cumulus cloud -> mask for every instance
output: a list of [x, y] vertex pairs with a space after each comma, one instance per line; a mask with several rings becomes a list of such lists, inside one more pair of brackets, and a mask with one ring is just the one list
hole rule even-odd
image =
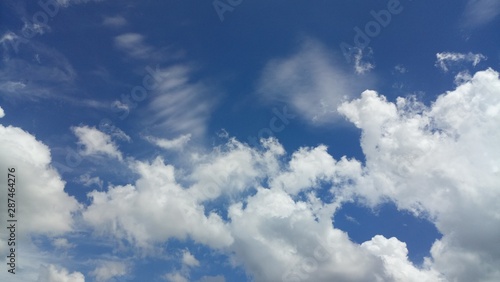
[[85, 282], [85, 278], [83, 274], [79, 272], [74, 272], [70, 273], [67, 269], [55, 266], [51, 264], [47, 266], [42, 266], [40, 269], [40, 273], [37, 282]]
[[71, 243], [65, 238], [55, 238], [52, 242], [52, 244], [55, 248], [64, 250], [73, 248], [77, 245]]
[[348, 191], [365, 198], [368, 204], [375, 205], [388, 198], [395, 202], [399, 208], [425, 215], [435, 223], [443, 238], [432, 246], [432, 266], [450, 281], [492, 281], [500, 279], [497, 271], [500, 259], [500, 250], [494, 240], [500, 232], [499, 211], [495, 203], [500, 199], [499, 184], [500, 135], [496, 129], [500, 121], [500, 81], [497, 72], [490, 69], [478, 73], [455, 90], [442, 95], [428, 108], [411, 99], [398, 98], [397, 103], [390, 103], [382, 96], [372, 91], [365, 91], [361, 98], [342, 105], [339, 110], [362, 131], [361, 145], [366, 157], [366, 172], [354, 181], [358, 184]]
[[2, 107], [0, 107], [0, 118], [3, 118], [5, 115], [5, 113]]
[[475, 54], [470, 52], [466, 54], [460, 53], [444, 52], [442, 53], [437, 53], [436, 56], [437, 59], [435, 65], [441, 69], [445, 72], [447, 72], [451, 66], [459, 64], [463, 62], [468, 62], [475, 66], [483, 60], [485, 60], [488, 58], [481, 54]]
[[177, 272], [171, 272], [173, 273], [168, 273], [163, 276], [164, 280], [170, 282], [187, 282], [189, 281], [188, 277], [187, 277], [181, 273]]
[[108, 281], [113, 278], [120, 277], [124, 276], [128, 274], [129, 268], [126, 263], [115, 261], [98, 261], [99, 265], [89, 274], [94, 277], [95, 277], [96, 281], [101, 282]]
[[194, 267], [195, 266], [199, 266], [200, 264], [198, 260], [187, 250], [185, 250], [184, 252], [183, 250], [182, 260], [183, 264], [187, 265], [188, 266]]
[[173, 166], [165, 164], [160, 157], [151, 162], [134, 162], [132, 169], [141, 176], [134, 185], [130, 184], [123, 186], [110, 186], [107, 192], [100, 192], [94, 191], [88, 194], [93, 201], [83, 213], [84, 220], [94, 228], [98, 234], [105, 234], [122, 240], [126, 240], [138, 247], [147, 250], [152, 244], [165, 241], [170, 238], [186, 239], [188, 236], [197, 242], [216, 248], [227, 246], [232, 243], [232, 238], [228, 231], [225, 223], [218, 214], [211, 212], [205, 215], [204, 207], [196, 202], [189, 192], [180, 186], [175, 179]]
[[[15, 168], [16, 181], [19, 181], [16, 196], [23, 204], [23, 208], [18, 210], [18, 216], [23, 220], [23, 228], [19, 230], [25, 234], [61, 234], [73, 230], [73, 214], [80, 210], [80, 206], [76, 200], [64, 191], [65, 183], [57, 172], [51, 165], [51, 156], [49, 148], [29, 133], [17, 127], [0, 125], [0, 159], [1, 169], [6, 172], [9, 167]], [[7, 183], [7, 173], [1, 173], [0, 178], [1, 183]], [[7, 201], [1, 201], [0, 206], [3, 210], [7, 210]], [[0, 217], [4, 222], [6, 219], [6, 213], [2, 213]]]
[[83, 156], [102, 155], [107, 156], [121, 160], [123, 159], [122, 155], [117, 146], [112, 140], [110, 136], [100, 131], [94, 127], [84, 126], [72, 127], [71, 129], [75, 135], [78, 139], [78, 143], [84, 146], [82, 152], [80, 152]]
[[264, 68], [257, 86], [257, 91], [264, 101], [280, 101], [288, 104], [293, 108], [292, 112], [301, 114], [302, 118], [311, 123], [317, 125], [331, 124], [337, 122], [341, 119], [336, 110], [337, 106], [364, 90], [373, 83], [373, 78], [366, 76], [361, 83], [358, 76], [342, 69], [336, 59], [318, 42], [311, 40], [306, 40], [298, 51], [289, 57], [271, 60]]

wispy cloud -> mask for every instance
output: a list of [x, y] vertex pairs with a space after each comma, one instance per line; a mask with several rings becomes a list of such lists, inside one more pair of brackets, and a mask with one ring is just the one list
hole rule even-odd
[[[351, 72], [344, 70], [319, 42], [312, 40], [306, 40], [299, 50], [293, 55], [289, 57], [271, 60], [264, 68], [257, 86], [257, 92], [264, 101], [280, 101], [291, 105], [294, 113], [298, 113], [307, 121], [316, 125], [335, 123], [342, 119], [337, 113], [336, 108], [342, 102], [360, 93], [372, 84], [374, 80], [371, 76], [366, 75], [361, 83], [359, 77]], [[364, 70], [370, 69], [371, 65], [364, 65]]]
[[464, 25], [473, 28], [482, 26], [490, 22], [496, 18], [500, 13], [500, 1], [494, 0], [469, 0], [466, 5], [464, 15], [465, 13]]
[[445, 52], [441, 53], [437, 53], [436, 56], [437, 59], [435, 65], [441, 69], [446, 73], [452, 65], [458, 65], [463, 62], [470, 63], [474, 66], [478, 64], [483, 60], [487, 60], [487, 57], [481, 54], [475, 54], [470, 52], [466, 54], [462, 53]]

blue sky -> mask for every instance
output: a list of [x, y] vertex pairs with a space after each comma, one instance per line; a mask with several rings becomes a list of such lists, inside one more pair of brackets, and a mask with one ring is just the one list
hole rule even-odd
[[[17, 185], [16, 274], [8, 273], [7, 259], [0, 276], [0, 281], [168, 281], [172, 282], [285, 281], [500, 281], [500, 208], [500, 130], [500, 49], [500, 3], [494, 0], [426, 1], [409, 0], [345, 1], [263, 1], [230, 0], [203, 1], [61, 0], [21, 1], [7, 0], [0, 3], [0, 163], [2, 188], [8, 183], [6, 169], [16, 167]], [[11, 253], [5, 228], [0, 237], [0, 254], [5, 258]], [[2, 200], [0, 220], [7, 225], [7, 201]]]

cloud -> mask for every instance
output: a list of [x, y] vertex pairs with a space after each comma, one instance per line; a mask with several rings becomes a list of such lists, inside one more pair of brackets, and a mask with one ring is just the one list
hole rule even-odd
[[367, 48], [368, 52], [367, 53], [363, 53], [364, 49], [358, 48], [356, 48], [357, 52], [354, 55], [354, 64], [355, 72], [358, 74], [363, 74], [370, 71], [375, 68], [375, 65], [371, 63], [366, 61], [368, 59], [373, 55], [373, 51], [371, 48]]
[[[22, 207], [19, 211], [17, 217], [22, 218], [23, 226], [20, 230], [23, 234], [62, 234], [73, 230], [73, 214], [79, 211], [80, 206], [76, 200], [64, 191], [65, 183], [57, 172], [51, 165], [51, 157], [49, 148], [30, 134], [17, 127], [0, 125], [0, 162], [2, 171], [7, 171], [8, 166], [16, 168], [15, 178], [20, 183], [15, 196], [22, 202]], [[1, 183], [7, 183], [7, 173], [1, 173], [0, 178]], [[1, 201], [0, 206], [3, 210], [7, 210], [7, 201]], [[0, 218], [5, 222], [7, 214], [3, 212]]]
[[473, 28], [482, 26], [494, 20], [500, 13], [500, 2], [493, 0], [469, 0], [465, 8], [465, 16], [464, 25]]
[[70, 273], [66, 268], [60, 268], [52, 264], [47, 266], [42, 266], [40, 269], [40, 274], [38, 278], [37, 282], [84, 282], [85, 280], [84, 275], [79, 272], [74, 272]]
[[305, 40], [298, 52], [286, 58], [274, 59], [267, 63], [262, 72], [257, 85], [257, 92], [264, 101], [278, 101], [286, 103], [293, 108], [292, 112], [300, 114], [302, 118], [314, 125], [322, 125], [335, 123], [342, 120], [336, 110], [338, 105], [364, 90], [374, 81], [369, 75], [360, 84], [359, 77], [342, 69], [336, 59], [330, 55], [320, 43], [312, 40]]
[[193, 267], [195, 266], [199, 266], [200, 264], [198, 260], [187, 250], [183, 251], [182, 261], [185, 265]]
[[55, 248], [60, 249], [70, 249], [75, 247], [77, 245], [69, 243], [69, 241], [65, 238], [55, 238], [52, 242], [52, 244]]
[[100, 282], [104, 282], [116, 277], [121, 277], [127, 275], [129, 271], [129, 268], [126, 263], [115, 261], [99, 261], [99, 265], [92, 271], [90, 273], [91, 276], [95, 277], [96, 281]]
[[225, 277], [221, 275], [216, 275], [218, 276], [204, 276], [201, 278], [200, 278], [199, 282], [226, 282]]
[[394, 69], [397, 72], [403, 74], [408, 72], [407, 67], [406, 69], [403, 65], [399, 64], [395, 66]]
[[87, 156], [105, 155], [119, 160], [123, 159], [122, 155], [117, 146], [112, 140], [110, 136], [100, 131], [94, 127], [82, 126], [70, 128], [78, 139], [78, 143], [84, 146], [83, 150], [81, 152], [82, 155]]
[[153, 50], [153, 48], [149, 46], [144, 43], [144, 36], [140, 34], [136, 33], [127, 33], [115, 37], [115, 45], [120, 49], [129, 55], [130, 57], [142, 59], [149, 58]]
[[87, 173], [82, 175], [77, 179], [78, 183], [80, 183], [85, 186], [89, 187], [95, 185], [102, 189], [103, 185], [103, 181], [98, 177], [92, 177]]
[[150, 136], [146, 136], [145, 139], [151, 143], [163, 149], [168, 150], [180, 150], [189, 142], [191, 138], [191, 134], [186, 134], [178, 137], [174, 139], [168, 139], [158, 138]]
[[187, 282], [189, 281], [187, 277], [184, 275], [178, 272], [171, 272], [173, 273], [169, 273], [165, 274], [163, 278], [166, 280], [164, 281], [173, 282]]
[[365, 91], [361, 98], [342, 105], [339, 110], [362, 131], [361, 145], [366, 158], [366, 166], [364, 174], [352, 180], [357, 184], [345, 190], [362, 197], [372, 206], [389, 199], [397, 204], [399, 209], [408, 210], [431, 219], [444, 236], [432, 246], [432, 267], [443, 274], [450, 281], [492, 281], [500, 279], [497, 267], [500, 261], [500, 250], [494, 238], [500, 233], [499, 209], [496, 203], [500, 198], [499, 185], [500, 161], [500, 135], [496, 129], [500, 121], [500, 82], [497, 71], [489, 70], [477, 72], [469, 81], [442, 95], [428, 108], [411, 99], [399, 98], [395, 104], [387, 101], [384, 97], [373, 91]]
[[437, 59], [435, 65], [440, 68], [445, 72], [447, 72], [450, 66], [458, 64], [464, 62], [470, 62], [474, 67], [478, 64], [483, 60], [488, 58], [481, 54], [474, 54], [470, 52], [466, 54], [458, 53], [444, 52], [442, 53], [437, 53], [436, 55]]
[[[179, 147], [183, 142], [187, 142], [187, 136], [191, 136], [193, 139], [202, 136], [205, 132], [208, 120], [218, 101], [218, 94], [215, 89], [209, 86], [203, 81], [197, 81], [192, 79], [193, 68], [187, 65], [174, 65], [169, 67], [161, 69], [156, 69], [154, 76], [157, 81], [157, 84], [152, 91], [151, 99], [146, 109], [140, 113], [143, 117], [142, 124], [157, 135], [162, 132], [163, 137], [169, 138], [171, 142], [162, 142], [156, 139], [157, 143], [167, 147]], [[171, 139], [178, 136], [186, 136], [176, 140]]]
[[121, 27], [127, 24], [127, 23], [126, 19], [122, 16], [119, 15], [117, 16], [104, 17], [103, 21], [103, 25], [111, 27]]
[[171, 238], [177, 238], [183, 240], [188, 236], [197, 242], [216, 248], [227, 246], [232, 243], [232, 238], [228, 231], [225, 223], [218, 214], [211, 212], [205, 215], [204, 207], [196, 202], [189, 192], [177, 183], [174, 176], [174, 168], [170, 165], [166, 165], [162, 159], [158, 158], [151, 163], [138, 161], [133, 164], [131, 169], [141, 176], [134, 185], [130, 184], [123, 186], [110, 186], [107, 192], [100, 192], [94, 191], [88, 194], [92, 202], [83, 213], [84, 220], [94, 228], [98, 234], [107, 235], [122, 240], [126, 240], [138, 248], [147, 250], [156, 243], [163, 242]]
[[5, 113], [2, 107], [0, 107], [0, 118], [3, 118], [5, 115]]

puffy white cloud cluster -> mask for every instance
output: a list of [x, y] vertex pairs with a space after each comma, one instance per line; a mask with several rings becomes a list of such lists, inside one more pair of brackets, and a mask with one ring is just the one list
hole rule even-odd
[[[253, 148], [234, 139], [206, 154], [188, 152], [187, 168], [176, 167], [159, 157], [149, 161], [127, 160], [128, 168], [139, 176], [134, 183], [110, 186], [104, 191], [89, 192], [90, 204], [82, 210], [82, 220], [95, 231], [94, 236], [109, 236], [141, 249], [150, 250], [172, 238], [192, 240], [229, 255], [233, 265], [241, 265], [256, 281], [498, 281], [500, 277], [500, 247], [497, 243], [500, 232], [500, 133], [500, 81], [498, 72], [488, 69], [467, 79], [454, 90], [441, 95], [428, 107], [412, 98], [399, 98], [393, 103], [374, 91], [366, 91], [357, 99], [341, 104], [337, 110], [362, 131], [361, 146], [365, 156], [365, 163], [345, 157], [335, 160], [323, 145], [296, 150], [287, 160], [285, 149], [274, 139], [263, 140], [263, 149]], [[25, 192], [22, 196], [25, 203], [23, 220], [30, 223], [26, 232], [60, 234], [72, 230], [73, 214], [81, 209], [78, 202], [64, 192], [64, 183], [50, 165], [50, 153], [47, 147], [19, 128], [0, 126], [1, 165], [15, 163]], [[378, 235], [363, 244], [352, 243], [347, 234], [331, 223], [333, 216], [343, 202], [356, 199], [370, 207], [392, 200], [400, 210], [407, 210], [432, 221], [443, 236], [434, 243], [422, 266], [416, 266], [409, 261], [406, 245], [397, 238], [388, 238]], [[103, 154], [114, 159], [121, 154], [108, 136], [89, 127], [81, 126], [72, 129], [89, 154]], [[163, 275], [166, 281], [190, 281], [189, 269], [202, 264], [186, 249], [180, 257], [183, 268]], [[83, 275], [49, 265], [40, 272], [39, 281], [83, 281]], [[126, 265], [109, 262], [89, 273], [99, 281], [127, 275]], [[331, 186], [332, 201], [319, 198], [315, 191]], [[219, 208], [227, 210], [207, 210], [207, 204], [213, 200], [229, 202]], [[71, 243], [58, 237], [53, 243], [65, 247]], [[225, 281], [223, 277], [208, 277], [204, 280]]]
[[356, 180], [357, 184], [348, 192], [364, 197], [373, 205], [379, 203], [385, 197], [395, 202], [399, 208], [428, 215], [444, 237], [434, 244], [431, 251], [433, 268], [443, 273], [449, 281], [492, 281], [499, 280], [500, 250], [496, 241], [500, 232], [500, 210], [497, 204], [500, 199], [500, 133], [497, 128], [500, 123], [500, 82], [497, 72], [490, 69], [476, 73], [468, 82], [461, 85], [455, 90], [442, 95], [428, 108], [410, 99], [399, 99], [395, 105], [373, 91], [364, 92], [361, 98], [341, 106], [339, 110], [363, 132], [361, 144], [366, 157], [365, 173]]

